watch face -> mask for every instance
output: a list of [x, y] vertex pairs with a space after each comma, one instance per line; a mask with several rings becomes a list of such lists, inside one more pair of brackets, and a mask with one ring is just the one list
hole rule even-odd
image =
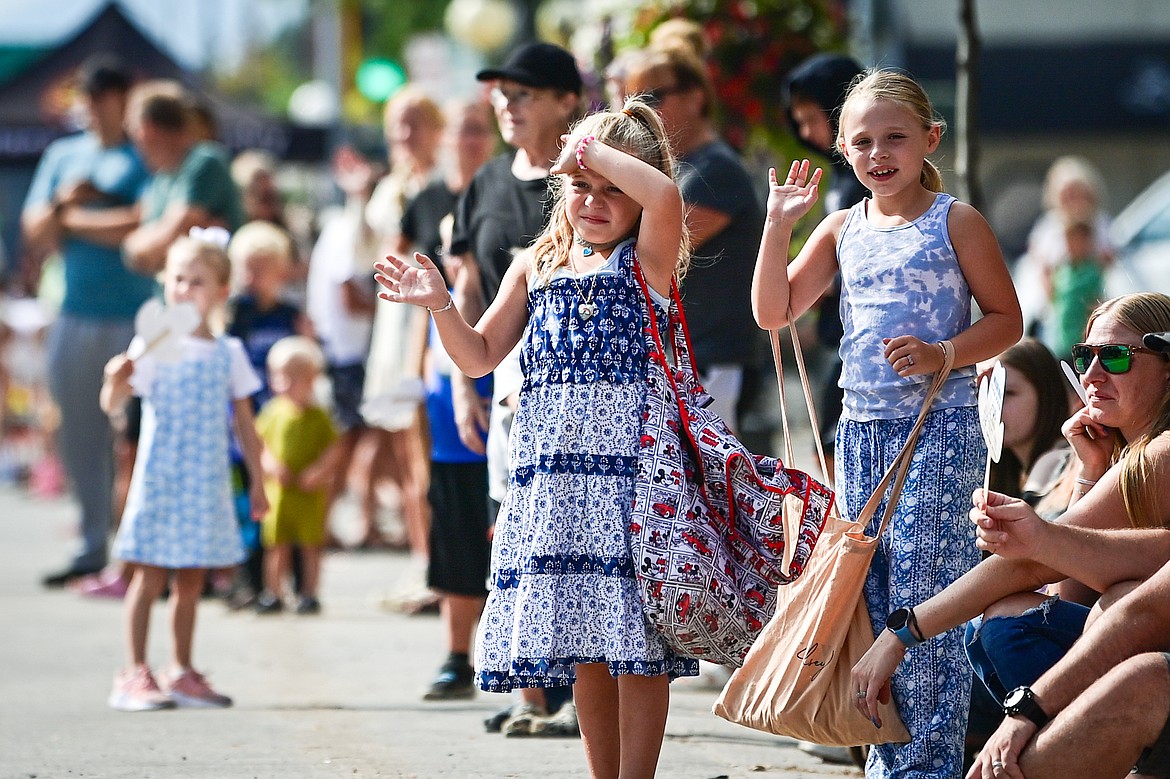
[[901, 630], [906, 627], [909, 614], [909, 609], [901, 608], [891, 612], [887, 619], [887, 628], [893, 631]]
[[1016, 688], [1009, 692], [1004, 699], [1004, 708], [1016, 708], [1024, 701], [1027, 696], [1027, 691], [1022, 688]]

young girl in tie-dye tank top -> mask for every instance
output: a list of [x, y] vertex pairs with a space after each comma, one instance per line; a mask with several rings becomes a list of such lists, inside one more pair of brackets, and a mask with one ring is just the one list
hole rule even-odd
[[[963, 772], [963, 747], [971, 679], [960, 630], [953, 630], [920, 647], [913, 620], [891, 620], [891, 628], [906, 621], [910, 630], [886, 631], [887, 617], [936, 593], [974, 566], [979, 558], [967, 512], [973, 490], [980, 486], [986, 452], [979, 428], [973, 365], [1012, 345], [1021, 335], [1021, 315], [1014, 288], [992, 231], [977, 210], [941, 192], [941, 174], [926, 157], [938, 147], [943, 128], [922, 88], [904, 74], [878, 70], [864, 74], [852, 85], [842, 107], [836, 147], [872, 195], [851, 208], [831, 214], [820, 223], [790, 266], [787, 255], [793, 226], [815, 203], [821, 170], [810, 173], [808, 160], [794, 162], [782, 183], [771, 170], [767, 218], [751, 295], [757, 320], [763, 328], [781, 327], [810, 308], [840, 270], [844, 409], [836, 434], [838, 493], [845, 512], [855, 518], [911, 431], [931, 378], [944, 365], [944, 340], [954, 345], [955, 367], [927, 415], [903, 494], [873, 560], [864, 592], [877, 640], [899, 642], [905, 658], [892, 678], [892, 695], [912, 737], [911, 743], [879, 745], [870, 750], [866, 777], [959, 777]], [[891, 690], [858, 686], [854, 698], [867, 717], [877, 717], [877, 699]], [[983, 317], [972, 324], [971, 298], [977, 303]]]

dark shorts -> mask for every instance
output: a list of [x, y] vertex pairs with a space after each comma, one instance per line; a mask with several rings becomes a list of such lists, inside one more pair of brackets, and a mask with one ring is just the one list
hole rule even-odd
[[[1167, 721], [1155, 742], [1149, 747], [1143, 751], [1133, 770], [1139, 774], [1160, 777], [1170, 777], [1170, 716], [1168, 716]], [[1161, 653], [1170, 671], [1170, 652], [1165, 652]]]
[[428, 495], [432, 511], [430, 535], [430, 556], [426, 581], [430, 588], [450, 594], [486, 597], [490, 562], [489, 522], [487, 489], [487, 466], [485, 462], [461, 463], [431, 463], [431, 482]]
[[343, 365], [345, 366], [330, 365], [328, 371], [332, 386], [334, 410], [334, 417], [339, 427], [344, 431], [365, 426], [365, 422], [359, 411], [362, 399], [365, 376], [364, 364]]

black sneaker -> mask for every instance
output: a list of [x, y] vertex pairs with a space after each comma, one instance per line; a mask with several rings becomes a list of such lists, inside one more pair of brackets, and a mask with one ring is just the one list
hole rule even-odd
[[509, 706], [484, 719], [483, 724], [487, 733], [500, 733], [504, 722], [508, 720], [511, 716], [512, 711], [511, 706]]
[[254, 610], [256, 614], [265, 615], [280, 614], [284, 608], [283, 602], [278, 598], [265, 590], [256, 600]]
[[301, 596], [298, 600], [295, 607], [295, 613], [298, 615], [318, 615], [321, 611], [321, 606], [317, 598], [310, 596]]
[[468, 665], [458, 666], [448, 662], [440, 670], [438, 675], [427, 692], [423, 696], [423, 700], [446, 700], [469, 699], [475, 696], [475, 688], [473, 684], [473, 669]]
[[91, 567], [71, 567], [61, 571], [46, 575], [41, 580], [43, 586], [47, 588], [62, 588], [72, 581], [87, 576], [100, 572], [104, 566], [99, 566], [95, 568]]

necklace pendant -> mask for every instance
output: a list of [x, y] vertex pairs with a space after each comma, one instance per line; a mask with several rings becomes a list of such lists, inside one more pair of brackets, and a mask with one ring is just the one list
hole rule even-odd
[[587, 321], [593, 318], [598, 312], [598, 307], [596, 303], [589, 301], [584, 301], [577, 304], [577, 312], [583, 321]]
[[582, 256], [587, 257], [591, 256], [594, 252], [593, 246], [589, 245], [585, 245], [582, 250]]

